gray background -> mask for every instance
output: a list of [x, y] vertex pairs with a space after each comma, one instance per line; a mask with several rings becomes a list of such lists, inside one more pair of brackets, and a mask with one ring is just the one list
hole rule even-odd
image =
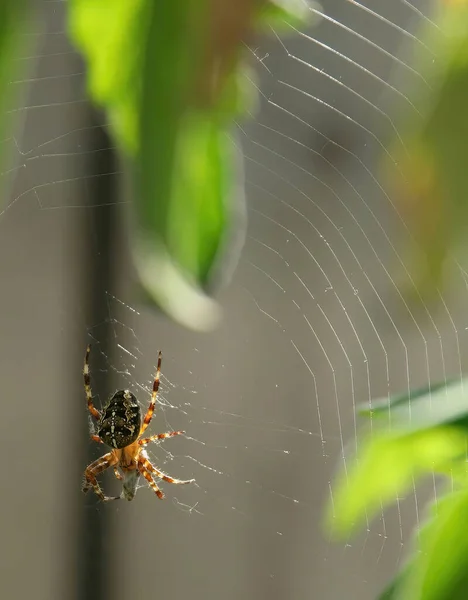
[[[392, 124], [402, 110], [412, 110], [405, 97], [422, 83], [420, 77], [395, 59], [410, 63], [421, 44], [411, 36], [431, 12], [429, 3], [371, 1], [366, 5], [395, 26], [345, 0], [324, 3], [323, 12], [343, 25], [325, 19], [302, 36], [263, 39], [249, 51], [262, 93], [259, 113], [239, 126], [238, 139], [245, 153], [249, 222], [248, 239], [233, 282], [220, 296], [225, 318], [217, 331], [203, 335], [186, 331], [145, 309], [135, 296], [125, 228], [126, 198], [120, 197], [118, 231], [113, 242], [113, 268], [117, 281], [105, 292], [105, 318], [93, 321], [83, 301], [91, 261], [99, 259], [96, 220], [115, 210], [90, 200], [91, 164], [100, 149], [89, 150], [90, 125], [81, 63], [66, 41], [64, 20], [66, 2], [39, 2], [44, 21], [31, 21], [19, 65], [26, 68], [13, 84], [21, 91], [21, 101], [9, 115], [19, 117], [22, 130], [2, 144], [12, 168], [3, 176], [12, 186], [0, 217], [0, 269], [2, 285], [0, 319], [2, 402], [0, 442], [4, 459], [1, 506], [3, 540], [0, 561], [2, 597], [74, 598], [82, 577], [79, 536], [105, 513], [108, 522], [101, 551], [106, 566], [104, 598], [189, 597], [210, 598], [373, 599], [410, 549], [410, 536], [422, 517], [424, 499], [437, 493], [432, 481], [425, 492], [413, 492], [346, 544], [332, 544], [323, 536], [321, 520], [334, 472], [355, 445], [354, 404], [446, 376], [460, 374], [466, 355], [466, 287], [463, 269], [454, 265], [453, 288], [440, 304], [418, 314], [406, 306], [395, 285], [408, 277], [404, 251], [411, 246], [409, 234], [392, 204], [396, 200], [381, 176], [379, 161], [393, 133]], [[112, 389], [94, 389], [103, 398], [117, 387], [131, 386], [145, 404], [159, 347], [164, 350], [162, 404], [150, 430], [187, 429], [187, 435], [151, 449], [153, 460], [175, 477], [195, 477], [198, 485], [181, 489], [164, 484], [167, 500], [162, 504], [144, 485], [133, 503], [98, 506], [80, 493], [86, 419], [81, 374], [84, 347], [88, 339], [95, 341], [94, 373], [105, 370], [112, 375]], [[102, 344], [106, 326], [113, 333], [110, 352]], [[98, 176], [117, 177], [104, 169]], [[105, 489], [116, 485], [109, 477]]]

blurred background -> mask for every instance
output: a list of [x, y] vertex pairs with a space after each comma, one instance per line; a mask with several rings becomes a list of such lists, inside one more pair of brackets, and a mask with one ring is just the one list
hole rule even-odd
[[[126, 222], [129, 199], [122, 192], [122, 168], [105, 130], [106, 121], [86, 100], [83, 63], [68, 42], [65, 27], [66, 1], [40, 0], [38, 18], [30, 23], [22, 50], [18, 105], [11, 113], [18, 123], [14, 136], [0, 142], [10, 164], [3, 176], [9, 193], [0, 206], [0, 317], [2, 409], [0, 443], [6, 461], [0, 502], [3, 538], [0, 564], [2, 597], [92, 600], [157, 597], [226, 598], [373, 599], [405, 559], [428, 498], [437, 497], [437, 481], [403, 499], [345, 545], [330, 543], [323, 534], [321, 520], [336, 469], [356, 446], [355, 405], [436, 380], [461, 375], [467, 359], [467, 264], [454, 263], [452, 287], [437, 302], [416, 313], [397, 287], [402, 281], [413, 286], [404, 252], [413, 242], [393, 193], [381, 176], [380, 163], [396, 133], [399, 113], [419, 110], [411, 94], [423, 83], [412, 58], [422, 47], [417, 27], [432, 16], [432, 2], [323, 0], [321, 22], [296, 35], [261, 39], [246, 50], [259, 77], [261, 109], [238, 127], [238, 140], [244, 152], [249, 222], [247, 242], [233, 282], [221, 295], [225, 319], [213, 334], [192, 333], [147, 310], [135, 293]], [[159, 348], [164, 352], [161, 396], [151, 433], [183, 428], [188, 434], [149, 449], [153, 462], [174, 477], [197, 479], [195, 486], [162, 486], [168, 499], [161, 503], [144, 484], [133, 502], [102, 505], [80, 491], [82, 471], [101, 451], [89, 439], [81, 371], [86, 343], [94, 343], [91, 360], [93, 391], [102, 400], [119, 388], [130, 387], [146, 406]], [[102, 479], [106, 491], [119, 490], [111, 475]]]

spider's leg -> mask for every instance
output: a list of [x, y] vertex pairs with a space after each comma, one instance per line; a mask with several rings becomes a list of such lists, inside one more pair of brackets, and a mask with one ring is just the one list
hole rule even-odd
[[153, 435], [147, 438], [145, 438], [139, 439], [138, 443], [143, 446], [153, 441], [159, 440], [163, 440], [167, 438], [179, 435], [185, 434], [185, 431], [171, 431], [173, 432], [169, 432], [158, 434]]
[[162, 353], [160, 350], [158, 356], [158, 361], [156, 373], [153, 384], [153, 388], [150, 403], [147, 412], [144, 418], [140, 433], [141, 434], [144, 432], [150, 423], [154, 413], [157, 396], [159, 387], [162, 358]]
[[98, 443], [104, 443], [98, 435], [92, 434], [91, 435], [91, 440], [92, 440]]
[[138, 462], [138, 469], [140, 473], [144, 476], [147, 481], [149, 485], [153, 490], [155, 492], [159, 499], [163, 500], [165, 496], [164, 494], [159, 488], [153, 478], [149, 471], [146, 470], [140, 460]]
[[101, 417], [100, 412], [95, 408], [93, 403], [91, 385], [90, 378], [89, 361], [89, 357], [91, 349], [91, 345], [87, 345], [83, 371], [85, 392], [87, 400], [88, 409], [92, 416], [98, 421]]
[[102, 501], [109, 501], [117, 498], [104, 496], [105, 495], [98, 482], [96, 477], [108, 468], [116, 464], [117, 459], [111, 451], [90, 464], [86, 469], [84, 474], [85, 480], [82, 487], [82, 491], [86, 493], [88, 491], [93, 488], [95, 492]]
[[142, 468], [150, 473], [154, 474], [161, 479], [169, 483], [176, 484], [187, 484], [195, 482], [195, 479], [185, 480], [181, 480], [173, 478], [163, 473], [157, 469], [152, 464], [143, 454], [143, 450], [139, 458], [139, 464], [141, 464]]
[[123, 477], [116, 466], [114, 466], [114, 472], [115, 476], [119, 481], [123, 480]]

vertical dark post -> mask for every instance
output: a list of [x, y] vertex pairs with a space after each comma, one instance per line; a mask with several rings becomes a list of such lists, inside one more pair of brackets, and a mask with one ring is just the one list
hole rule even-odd
[[[91, 114], [89, 136], [90, 162], [86, 170], [88, 190], [88, 205], [90, 206], [85, 223], [85, 263], [86, 317], [89, 323], [99, 324], [99, 348], [96, 347], [91, 358], [92, 370], [93, 392], [107, 393], [112, 387], [111, 374], [99, 364], [101, 350], [108, 357], [112, 355], [112, 325], [109, 320], [106, 292], [113, 289], [115, 271], [112, 262], [113, 241], [117, 224], [116, 211], [116, 177], [108, 174], [117, 172], [117, 160], [106, 131], [101, 127], [95, 114]], [[105, 600], [110, 597], [107, 584], [110, 572], [111, 526], [110, 506], [90, 506], [98, 501], [94, 494], [88, 493], [88, 497], [83, 505], [80, 521], [78, 544], [78, 588], [76, 597], [80, 600]], [[89, 463], [96, 458], [96, 446], [89, 443], [88, 430], [82, 434], [86, 442], [86, 453], [85, 460]]]

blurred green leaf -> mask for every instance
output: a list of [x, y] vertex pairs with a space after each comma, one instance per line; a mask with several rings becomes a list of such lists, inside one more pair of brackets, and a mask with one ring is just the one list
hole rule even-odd
[[144, 43], [147, 34], [148, 12], [148, 0], [69, 0], [69, 30], [72, 39], [83, 54], [87, 62], [88, 91], [92, 99], [100, 106], [107, 110], [112, 131], [119, 145], [127, 154], [135, 155], [139, 147], [137, 106], [141, 85], [141, 67]]
[[[173, 318], [187, 325], [204, 327], [217, 317], [216, 305], [203, 292], [222, 241], [227, 222], [226, 201], [232, 197], [233, 176], [229, 151], [229, 141], [225, 127], [226, 117], [208, 109], [190, 107], [188, 99], [194, 88], [193, 74], [201, 63], [204, 38], [206, 34], [204, 17], [199, 0], [181, 1], [154, 7], [151, 17], [146, 56], [140, 122], [141, 133], [140, 172], [140, 192], [135, 206], [137, 215], [136, 263], [144, 287]], [[158, 60], [164, 54], [165, 61]], [[177, 297], [178, 303], [172, 301]]]
[[398, 592], [392, 599], [399, 600], [466, 600], [468, 592], [468, 490], [464, 489], [450, 494], [437, 503], [436, 514], [420, 532], [418, 550], [412, 565], [401, 583], [397, 588]]
[[392, 183], [397, 186], [401, 211], [419, 247], [419, 252], [415, 252], [412, 244], [413, 276], [420, 293], [426, 295], [435, 293], [442, 280], [448, 255], [460, 243], [465, 241], [468, 228], [468, 205], [466, 201], [468, 186], [468, 172], [465, 167], [465, 157], [468, 151], [468, 118], [466, 108], [468, 100], [468, 5], [464, 0], [439, 3], [437, 12], [431, 24], [425, 21], [418, 37], [425, 46], [423, 55], [415, 62], [415, 66], [427, 83], [416, 97], [416, 105], [422, 109], [422, 117], [416, 118], [413, 112], [407, 119], [403, 133], [404, 149], [398, 139], [393, 152], [406, 180], [402, 183], [392, 170]]
[[412, 391], [408, 394], [402, 394], [372, 402], [372, 408], [364, 406], [358, 410], [361, 415], [371, 417], [382, 428], [410, 431], [447, 424], [454, 425], [465, 429], [468, 435], [468, 380], [459, 378], [446, 382], [438, 383]]
[[334, 490], [333, 505], [328, 507], [328, 525], [334, 535], [345, 535], [363, 523], [366, 517], [370, 519], [383, 507], [394, 501], [395, 497], [401, 497], [413, 482], [426, 473], [434, 471], [445, 472], [450, 471], [452, 461], [465, 456], [467, 440], [465, 433], [456, 427], [448, 426], [440, 426], [427, 429], [375, 433], [362, 441], [359, 455], [352, 463], [348, 463], [347, 473], [341, 472]]
[[70, 14], [70, 28], [73, 38], [88, 60], [90, 94], [96, 102], [107, 109], [113, 132], [120, 146], [135, 162], [135, 173], [138, 184], [134, 207], [136, 226], [134, 254], [142, 285], [152, 300], [177, 320], [188, 326], [201, 328], [212, 325], [218, 314], [217, 306], [204, 292], [203, 287], [227, 233], [230, 210], [226, 203], [238, 200], [232, 192], [234, 171], [225, 125], [229, 116], [227, 108], [241, 112], [240, 86], [232, 75], [231, 106], [226, 103], [225, 115], [213, 110], [189, 111], [194, 75], [200, 62], [206, 30], [206, 1], [159, 3], [143, 0], [72, 0]]
[[[409, 560], [403, 567], [392, 581], [379, 596], [379, 600], [401, 600], [402, 591], [407, 584], [408, 578], [412, 576], [412, 573], [415, 568], [417, 562], [420, 558], [419, 547], [411, 555]], [[429, 508], [427, 518], [422, 521], [418, 531], [418, 541], [421, 537], [426, 535], [426, 531], [434, 525], [434, 521], [437, 517], [438, 508], [445, 502], [450, 499], [451, 494], [448, 494], [444, 497], [439, 497], [437, 503], [433, 503]]]
[[[413, 550], [409, 561], [379, 597], [379, 600], [457, 600], [466, 597], [467, 581], [467, 543], [464, 536], [468, 498], [468, 491], [465, 487], [448, 493], [431, 505], [427, 518], [423, 520], [418, 532], [417, 545]], [[458, 537], [463, 541], [459, 544]]]
[[401, 587], [403, 584], [409, 570], [413, 566], [410, 564], [396, 576], [393, 580], [378, 597], [378, 600], [398, 600], [399, 596], [401, 592]]
[[23, 32], [24, 20], [28, 3], [26, 0], [2, 0], [0, 3], [0, 140], [4, 139], [6, 131], [10, 126], [6, 118], [6, 113], [11, 101], [11, 89], [10, 82], [12, 81], [15, 70], [15, 61], [20, 43], [20, 37]]
[[399, 580], [395, 580], [379, 595], [378, 600], [395, 600], [397, 599], [398, 587]]
[[242, 116], [247, 112], [255, 112], [258, 102], [258, 94], [254, 83], [256, 78], [254, 71], [247, 65], [243, 65], [242, 67], [234, 71], [228, 76], [220, 96], [219, 103], [216, 109], [220, 115], [232, 115], [232, 117]]
[[358, 409], [359, 414], [379, 417], [379, 416], [387, 414], [390, 409], [394, 410], [396, 407], [401, 405], [408, 406], [410, 401], [414, 403], [420, 399], [425, 400], [433, 394], [455, 383], [455, 384], [461, 382], [459, 381], [440, 382], [412, 390], [408, 393], [398, 394], [390, 398], [384, 398], [376, 400], [372, 400], [372, 407], [369, 408], [368, 404], [360, 406]]
[[137, 193], [133, 205], [134, 225], [132, 246], [137, 270], [146, 296], [185, 326], [200, 329], [211, 327], [219, 318], [219, 308], [209, 294], [221, 279], [226, 280], [236, 261], [243, 241], [245, 212], [241, 164], [231, 131], [236, 117], [254, 108], [256, 94], [242, 63], [244, 41], [255, 28], [257, 12], [270, 23], [278, 19], [297, 24], [311, 12], [304, 2], [281, 0], [267, 3], [247, 0], [233, 4], [230, 0], [173, 0], [167, 3], [148, 0], [70, 0], [69, 27], [73, 39], [88, 62], [88, 86], [92, 98], [109, 113], [112, 131], [118, 144], [133, 161]]
[[302, 27], [311, 21], [312, 8], [317, 8], [318, 4], [311, 0], [270, 0], [261, 4], [258, 9], [257, 20], [262, 29], [274, 28], [282, 29], [286, 25], [296, 28]]

